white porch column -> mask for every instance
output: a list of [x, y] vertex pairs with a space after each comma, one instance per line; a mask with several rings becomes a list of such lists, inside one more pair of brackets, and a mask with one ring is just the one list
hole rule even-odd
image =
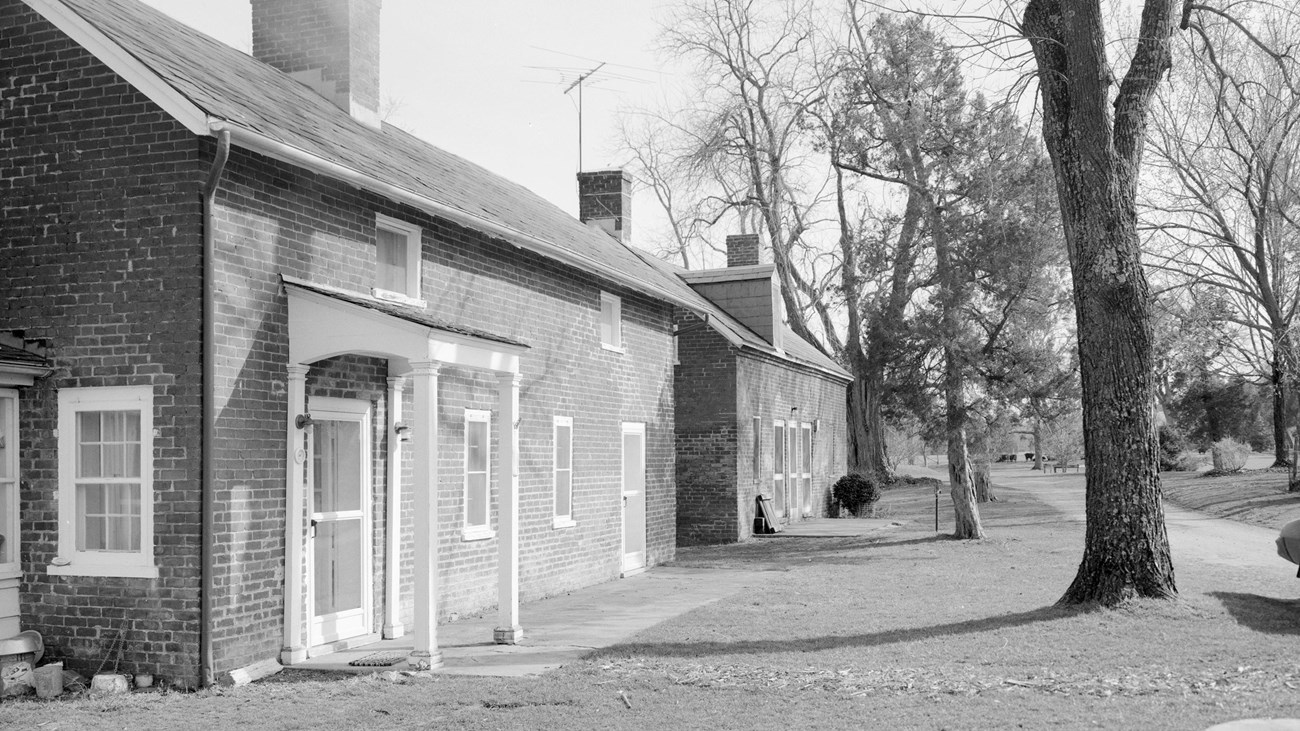
[[402, 479], [402, 448], [401, 435], [397, 433], [396, 427], [402, 420], [402, 396], [406, 381], [406, 377], [388, 377], [388, 419], [387, 499], [385, 559], [385, 611], [382, 632], [385, 639], [393, 639], [403, 636], [405, 629], [400, 620], [400, 570]]
[[415, 554], [414, 577], [414, 649], [407, 662], [412, 669], [427, 670], [442, 666], [442, 654], [438, 648], [436, 635], [438, 566], [437, 464], [438, 412], [437, 392], [439, 363], [425, 361], [411, 363], [414, 386], [414, 402], [412, 420], [413, 480], [415, 514], [414, 533]]
[[285, 563], [285, 608], [281, 662], [286, 665], [301, 662], [307, 658], [306, 642], [303, 637], [304, 548], [306, 449], [305, 438], [307, 430], [297, 426], [296, 419], [306, 411], [305, 382], [310, 367], [291, 363], [288, 367], [286, 442], [287, 469], [286, 474]]
[[498, 595], [499, 617], [493, 640], [499, 644], [516, 644], [524, 635], [519, 620], [519, 540], [518, 519], [519, 501], [518, 494], [519, 472], [519, 397], [521, 377], [518, 373], [500, 373], [499, 378], [498, 403], [498, 464], [496, 468], [499, 488], [498, 579]]

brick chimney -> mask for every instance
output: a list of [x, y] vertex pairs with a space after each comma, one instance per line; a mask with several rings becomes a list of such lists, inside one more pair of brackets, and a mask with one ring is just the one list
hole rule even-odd
[[380, 0], [252, 0], [253, 55], [313, 88], [359, 121], [376, 128], [380, 126], [379, 110], [380, 94]]
[[577, 176], [579, 191], [579, 220], [583, 223], [603, 230], [625, 243], [630, 243], [631, 231], [631, 210], [632, 180], [630, 175], [620, 170], [608, 170], [591, 172], [579, 172]]
[[726, 239], [727, 267], [751, 266], [763, 263], [763, 250], [761, 246], [759, 234], [742, 234], [728, 235]]

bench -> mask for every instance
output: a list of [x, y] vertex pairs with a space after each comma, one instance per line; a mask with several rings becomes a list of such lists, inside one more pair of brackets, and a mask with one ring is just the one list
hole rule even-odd
[[1067, 472], [1072, 467], [1077, 473], [1079, 470], [1081, 465], [1077, 462], [1072, 463], [1058, 462], [1053, 464], [1053, 472], [1063, 471]]

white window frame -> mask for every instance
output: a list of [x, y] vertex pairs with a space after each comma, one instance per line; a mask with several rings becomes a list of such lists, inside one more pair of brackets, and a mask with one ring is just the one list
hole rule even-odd
[[[619, 353], [625, 353], [622, 329], [621, 297], [605, 292], [600, 293], [600, 308], [598, 317], [599, 335], [603, 350]], [[612, 342], [606, 342], [604, 335], [605, 315], [607, 304], [611, 313], [610, 329]]]
[[[148, 386], [128, 387], [64, 388], [58, 392], [58, 508], [59, 518], [58, 555], [47, 568], [47, 573], [53, 575], [143, 578], [158, 578], [159, 572], [154, 562], [153, 425], [153, 389]], [[133, 411], [140, 412], [140, 505], [141, 537], [139, 551], [133, 552], [78, 551], [76, 547], [76, 516], [77, 414], [86, 411]]]
[[[465, 416], [463, 441], [464, 467], [464, 485], [463, 496], [464, 502], [462, 540], [469, 541], [489, 539], [495, 537], [496, 533], [491, 528], [492, 463], [491, 440], [492, 435], [490, 411], [484, 410], [465, 409]], [[485, 431], [484, 447], [486, 451], [484, 469], [484, 501], [486, 506], [485, 521], [482, 525], [471, 524], [469, 514], [470, 490], [469, 438], [470, 424], [483, 423]]]
[[[553, 523], [553, 528], [557, 529], [574, 527], [576, 523], [573, 517], [574, 500], [573, 459], [572, 460], [574, 434], [572, 417], [562, 416], [555, 416], [553, 422], [553, 508], [554, 512]], [[558, 511], [559, 468], [560, 444], [558, 433], [561, 428], [567, 428], [569, 433], [568, 446], [568, 497], [569, 513], [561, 515]]]
[[[406, 238], [407, 279], [405, 292], [397, 292], [373, 286], [372, 293], [376, 298], [421, 307], [427, 306], [427, 302], [422, 299], [422, 228], [391, 217], [376, 213], [376, 253], [378, 245], [378, 232], [382, 229]], [[374, 277], [378, 275], [378, 254], [376, 254]]]
[[[785, 517], [789, 511], [788, 498], [788, 481], [787, 474], [789, 470], [789, 436], [787, 423], [783, 420], [773, 420], [773, 458], [773, 477], [772, 484], [774, 503], [774, 511], [777, 517]], [[778, 428], [782, 431], [779, 437], [775, 434]]]
[[800, 443], [799, 453], [800, 457], [800, 495], [803, 503], [799, 506], [804, 517], [812, 514], [812, 500], [811, 496], [812, 480], [813, 445], [813, 426], [811, 422], [803, 422], [799, 424], [798, 436]]
[[0, 536], [4, 537], [11, 561], [0, 562], [0, 579], [13, 579], [21, 576], [21, 566], [19, 560], [20, 550], [19, 491], [20, 481], [18, 456], [20, 441], [18, 411], [20, 401], [18, 390], [0, 388], [0, 400], [7, 400], [11, 402], [8, 410], [9, 420], [0, 424], [0, 448], [4, 449], [4, 458], [7, 469], [0, 469], [0, 474], [8, 474], [3, 479], [10, 487], [5, 513], [7, 518], [0, 526]]

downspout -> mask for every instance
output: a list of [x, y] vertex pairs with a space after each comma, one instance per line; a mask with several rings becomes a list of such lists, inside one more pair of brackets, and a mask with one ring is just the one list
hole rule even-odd
[[217, 134], [216, 155], [204, 189], [203, 248], [202, 350], [201, 515], [201, 580], [200, 595], [201, 609], [200, 632], [200, 682], [203, 687], [210, 687], [215, 681], [213, 669], [213, 622], [215, 479], [215, 412], [216, 390], [215, 261], [214, 211], [216, 195], [222, 173], [229, 157], [232, 136], [228, 130], [220, 130]]

